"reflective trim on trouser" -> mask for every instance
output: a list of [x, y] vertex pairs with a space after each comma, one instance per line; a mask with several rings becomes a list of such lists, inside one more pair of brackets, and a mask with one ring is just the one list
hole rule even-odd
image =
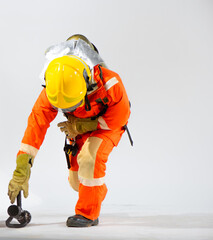
[[84, 178], [80, 176], [79, 177], [79, 181], [85, 186], [91, 187], [95, 186], [99, 186], [103, 185], [105, 181], [104, 177], [100, 178], [94, 178], [90, 179]]
[[70, 168], [71, 175], [70, 181], [74, 180], [76, 183], [70, 183], [73, 188], [77, 185], [77, 179], [72, 177], [76, 174], [74, 172], [78, 171], [78, 180], [80, 183], [78, 190], [79, 190], [79, 199], [76, 205], [76, 214], [79, 214], [93, 220], [97, 218], [100, 214], [101, 204], [105, 197], [107, 192], [107, 188], [104, 183], [104, 179], [107, 159], [114, 146], [111, 140], [104, 136], [101, 136], [100, 131], [98, 137], [95, 136], [89, 137], [83, 141], [78, 141], [83, 145], [77, 157], [73, 157], [71, 160], [71, 170]]

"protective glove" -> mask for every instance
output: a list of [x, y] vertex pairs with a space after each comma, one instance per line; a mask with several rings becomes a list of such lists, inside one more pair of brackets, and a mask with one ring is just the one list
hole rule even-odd
[[94, 131], [97, 130], [98, 120], [99, 119], [91, 120], [91, 118], [77, 118], [73, 116], [69, 115], [68, 117], [68, 121], [62, 122], [58, 124], [58, 126], [62, 132], [64, 132], [69, 139], [75, 138], [77, 135], [85, 133], [90, 131]]
[[28, 183], [30, 176], [31, 170], [31, 166], [32, 168], [34, 158], [31, 155], [27, 154], [21, 154], [17, 156], [16, 164], [16, 168], [13, 174], [13, 177], [9, 183], [8, 190], [8, 195], [11, 201], [11, 203], [14, 203], [17, 196], [22, 189], [23, 191], [24, 197], [27, 198], [28, 196], [28, 190], [29, 186]]

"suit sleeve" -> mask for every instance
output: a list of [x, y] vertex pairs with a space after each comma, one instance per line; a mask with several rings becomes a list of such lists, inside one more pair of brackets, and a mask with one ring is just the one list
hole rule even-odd
[[28, 124], [24, 134], [24, 136], [22, 140], [20, 149], [18, 155], [21, 151], [21, 153], [27, 153], [35, 157], [42, 144], [46, 134], [48, 128], [49, 128], [50, 124], [55, 118], [57, 114], [57, 112], [50, 104], [47, 98], [45, 89], [43, 89], [35, 103], [32, 109], [32, 111], [28, 119]]
[[121, 80], [119, 76], [115, 76], [106, 82], [105, 87], [109, 100], [109, 105], [107, 110], [105, 114], [99, 117], [98, 122], [99, 122], [98, 127], [98, 129], [111, 130], [115, 130], [120, 129], [126, 124], [127, 124], [129, 116], [130, 116], [130, 106], [129, 99], [128, 99], [126, 91]]

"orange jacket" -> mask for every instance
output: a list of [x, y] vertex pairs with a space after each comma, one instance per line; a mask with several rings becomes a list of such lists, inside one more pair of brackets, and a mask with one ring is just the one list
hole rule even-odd
[[[88, 97], [91, 107], [91, 111], [86, 111], [84, 106], [77, 108], [73, 113], [68, 113], [76, 117], [83, 118], [98, 116], [98, 128], [95, 132], [97, 137], [98, 130], [102, 135], [103, 134], [107, 137], [116, 145], [117, 145], [124, 131], [123, 126], [127, 123], [130, 113], [130, 106], [128, 98], [125, 89], [121, 80], [118, 74], [108, 69], [98, 66], [94, 67], [94, 79], [96, 82], [98, 88], [90, 93], [88, 91]], [[19, 153], [24, 152], [30, 154], [35, 157], [44, 139], [47, 130], [50, 125], [51, 121], [53, 121], [57, 114], [57, 110], [52, 107], [47, 98], [46, 91], [47, 90], [43, 89], [34, 105], [31, 113], [28, 119], [28, 124], [24, 136], [22, 140], [21, 147]], [[102, 111], [104, 107], [103, 103], [107, 105], [108, 106], [105, 113], [99, 117], [98, 114]], [[100, 98], [104, 102], [100, 104]]]

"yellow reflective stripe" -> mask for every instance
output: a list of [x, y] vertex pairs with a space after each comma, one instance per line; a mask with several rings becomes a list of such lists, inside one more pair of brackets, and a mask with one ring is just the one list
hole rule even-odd
[[38, 149], [30, 145], [23, 143], [21, 143], [20, 151], [22, 151], [34, 157], [37, 155], [38, 151]]
[[99, 186], [103, 185], [105, 183], [104, 178], [105, 177], [99, 178], [97, 178], [87, 179], [80, 176], [79, 175], [79, 180], [82, 185], [90, 187]]
[[116, 77], [114, 77], [112, 78], [105, 83], [104, 87], [106, 91], [110, 89], [112, 87], [119, 82]]
[[99, 125], [100, 123], [100, 128], [104, 130], [111, 130], [108, 126], [106, 122], [103, 118], [103, 117], [100, 116], [98, 119]]

